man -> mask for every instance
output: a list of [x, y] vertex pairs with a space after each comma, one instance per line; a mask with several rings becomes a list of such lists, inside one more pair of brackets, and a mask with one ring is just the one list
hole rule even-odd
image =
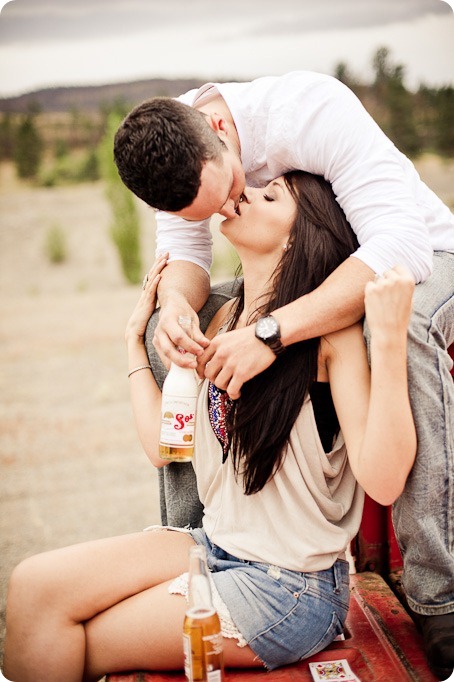
[[[345, 327], [360, 319], [364, 312], [364, 287], [368, 280], [399, 263], [407, 266], [416, 281], [415, 312], [409, 342], [409, 389], [418, 435], [418, 457], [405, 490], [394, 507], [394, 524], [405, 562], [403, 580], [409, 604], [423, 631], [429, 663], [442, 679], [454, 668], [454, 557], [453, 386], [449, 371], [452, 364], [446, 350], [454, 341], [454, 216], [420, 179], [410, 161], [401, 154], [374, 122], [351, 91], [333, 78], [308, 72], [294, 72], [284, 76], [262, 78], [250, 83], [207, 84], [182, 96], [178, 101], [156, 98], [139, 106], [125, 119], [116, 136], [115, 159], [124, 183], [148, 204], [158, 209], [157, 251], [169, 251], [171, 260], [159, 286], [161, 311], [154, 342], [162, 358], [189, 366], [191, 361], [175, 351], [178, 344], [197, 356], [199, 370], [235, 399], [239, 397], [243, 383], [265, 369], [288, 344]], [[178, 314], [191, 314], [193, 318], [208, 297], [211, 256], [210, 216], [216, 212], [230, 218], [241, 209], [241, 200], [248, 201], [245, 185], [262, 186], [289, 169], [300, 169], [321, 175], [330, 181], [338, 200], [357, 235], [361, 247], [314, 292], [281, 309], [263, 323], [220, 335], [209, 343], [198, 328], [192, 342], [177, 326]]]

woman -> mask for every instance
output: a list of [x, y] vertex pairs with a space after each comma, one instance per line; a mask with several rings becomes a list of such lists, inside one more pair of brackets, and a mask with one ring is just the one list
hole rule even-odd
[[[207, 379], [200, 386], [194, 462], [200, 495], [205, 507], [204, 528], [191, 531], [157, 528], [152, 531], [74, 546], [26, 559], [12, 574], [8, 601], [5, 675], [16, 682], [96, 680], [109, 671], [140, 669], [177, 669], [183, 666], [182, 623], [186, 607], [184, 579], [174, 580], [187, 570], [189, 548], [194, 542], [206, 544], [216, 600], [223, 627], [226, 666], [275, 668], [318, 652], [342, 631], [348, 607], [348, 568], [344, 551], [359, 528], [364, 491], [383, 504], [390, 504], [401, 492], [415, 457], [416, 440], [407, 391], [406, 366], [406, 337], [414, 281], [399, 266], [366, 287], [366, 312], [371, 330], [372, 382], [360, 325], [288, 347], [264, 373], [244, 386], [241, 398], [233, 403]], [[292, 172], [261, 189], [248, 189], [237, 218], [223, 222], [221, 230], [236, 248], [242, 261], [244, 284], [238, 298], [223, 305], [206, 331], [210, 338], [247, 324], [317, 287], [356, 248], [354, 236], [326, 181], [302, 172]], [[160, 392], [149, 369], [130, 374], [133, 410], [140, 439], [151, 462], [158, 467], [166, 465], [159, 457]], [[145, 326], [155, 307], [157, 286], [167, 258], [161, 257], [156, 262], [126, 331], [130, 372], [148, 364], [144, 343]]]

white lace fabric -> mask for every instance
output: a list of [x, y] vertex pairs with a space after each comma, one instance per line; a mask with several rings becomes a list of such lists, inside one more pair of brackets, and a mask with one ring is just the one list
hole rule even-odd
[[[221, 632], [224, 638], [236, 639], [239, 647], [243, 647], [247, 646], [247, 642], [237, 628], [234, 623], [227, 607], [225, 603], [222, 599], [216, 587], [211, 575], [209, 575], [213, 602], [213, 605], [219, 616], [221, 625]], [[184, 596], [188, 602], [188, 573], [186, 572], [174, 579], [169, 585], [168, 590], [170, 594], [179, 594]]]

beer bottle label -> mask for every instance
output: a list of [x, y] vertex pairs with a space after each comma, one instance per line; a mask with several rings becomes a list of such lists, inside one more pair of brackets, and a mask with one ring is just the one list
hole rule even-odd
[[170, 396], [166, 395], [162, 403], [161, 427], [160, 444], [166, 446], [171, 446], [181, 448], [193, 448], [194, 444], [194, 433], [197, 396], [192, 396], [188, 397], [182, 396]]
[[222, 660], [223, 650], [223, 639], [220, 631], [202, 637], [204, 645], [206, 671], [207, 677], [207, 682], [222, 682], [223, 678], [222, 670], [223, 668]]
[[217, 655], [222, 654], [223, 650], [223, 639], [220, 631], [215, 633], [203, 636], [202, 638], [205, 644], [205, 649], [208, 655]]
[[188, 682], [193, 682], [192, 671], [192, 662], [191, 641], [189, 635], [183, 634], [183, 639], [184, 661], [184, 670], [186, 678]]
[[202, 636], [202, 628], [198, 625], [189, 625], [185, 624], [186, 631], [183, 632], [184, 664], [185, 675], [188, 682], [205, 682], [206, 678], [205, 673], [204, 656]]

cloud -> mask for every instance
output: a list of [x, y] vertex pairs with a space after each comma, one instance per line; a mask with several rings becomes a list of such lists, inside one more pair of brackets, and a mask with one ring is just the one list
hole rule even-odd
[[228, 6], [208, 0], [93, 0], [15, 0], [7, 5], [0, 18], [0, 43], [4, 45], [89, 40], [101, 36], [120, 37], [141, 33], [145, 30], [152, 33], [162, 29], [182, 26], [186, 28], [189, 40], [193, 30], [205, 27], [207, 35], [213, 29], [229, 38], [233, 32], [237, 35], [269, 35], [307, 33], [322, 30], [337, 30], [343, 27], [363, 27], [389, 24], [431, 14], [451, 13], [449, 7], [440, 0], [354, 0], [318, 0], [316, 4], [292, 0], [230, 0]]
[[59, 2], [48, 0], [15, 0], [14, 6], [7, 7], [0, 20], [0, 41], [2, 45], [33, 42], [40, 43], [59, 42], [63, 40], [88, 40], [107, 35], [122, 36], [143, 30], [145, 25], [152, 29], [171, 22], [171, 16], [165, 3], [159, 3], [134, 0], [127, 2], [123, 0], [83, 0]]
[[276, 75], [299, 68], [331, 73], [340, 61], [349, 64], [359, 79], [368, 80], [371, 76], [371, 58], [377, 47], [388, 46], [396, 62], [405, 65], [407, 86], [414, 88], [421, 82], [436, 85], [452, 82], [454, 16], [446, 2], [439, 0], [321, 0], [311, 3], [300, 0], [230, 0], [228, 7], [212, 0], [15, 0], [6, 5], [0, 17], [0, 92], [2, 96], [58, 85], [98, 84], [156, 77], [191, 77], [229, 80], [246, 79], [262, 75]]
[[428, 14], [449, 14], [449, 9], [438, 0], [371, 0], [367, 2], [354, 0], [344, 0], [340, 3], [336, 0], [322, 0], [316, 8], [300, 4], [288, 12], [279, 11], [272, 21], [257, 19], [256, 26], [251, 34], [257, 35], [296, 34], [306, 34], [318, 31], [337, 31], [343, 28], [364, 28], [389, 25], [403, 21], [407, 22]]

